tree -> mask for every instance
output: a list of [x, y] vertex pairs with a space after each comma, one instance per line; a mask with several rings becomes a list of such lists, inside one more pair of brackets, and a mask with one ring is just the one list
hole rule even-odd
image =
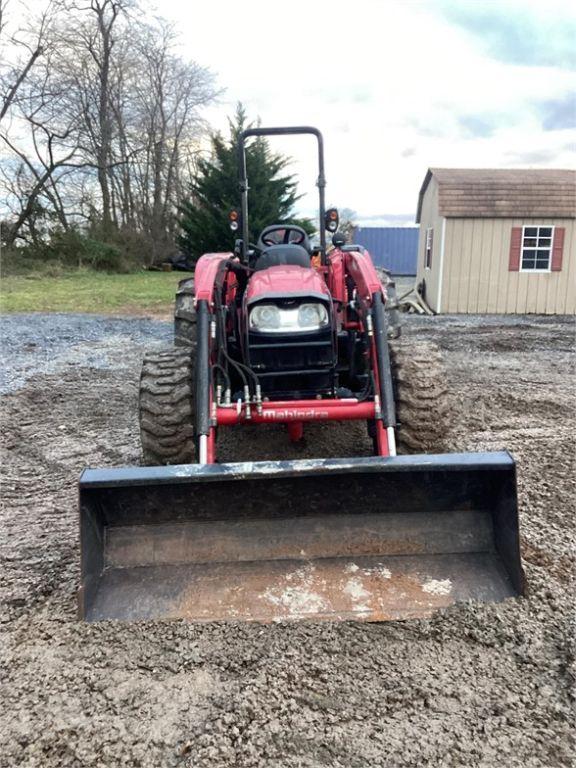
[[[58, 0], [50, 0], [37, 19], [33, 19], [25, 29], [18, 29], [8, 35], [8, 40], [5, 40], [7, 27], [6, 12], [8, 0], [0, 0], [0, 40], [2, 44], [2, 62], [0, 66], [0, 122], [6, 116], [11, 106], [17, 99], [20, 89], [36, 63], [46, 53], [50, 45], [49, 41], [50, 29], [53, 19], [57, 17], [62, 9], [62, 3]], [[10, 55], [6, 55], [9, 47], [17, 53], [15, 60], [10, 62]]]
[[[31, 20], [29, 29], [18, 38], [27, 41], [27, 57], [15, 57], [9, 65], [0, 61], [0, 112], [7, 114], [0, 128], [0, 214], [9, 221], [7, 244], [35, 243], [57, 231], [79, 228], [110, 243], [126, 243], [141, 264], [161, 258], [174, 251], [177, 206], [189, 184], [191, 166], [205, 127], [200, 112], [217, 95], [211, 71], [178, 55], [178, 38], [171, 25], [159, 18], [150, 25], [137, 16], [137, 0], [43, 0], [49, 4], [41, 18]], [[0, 36], [6, 28], [5, 0], [0, 0]], [[14, 49], [15, 33], [8, 40]]]
[[145, 152], [138, 152], [136, 161], [127, 167], [133, 178], [138, 174], [143, 181], [132, 185], [134, 198], [142, 215], [139, 227], [148, 234], [152, 247], [152, 258], [157, 259], [174, 249], [176, 208], [183, 196], [190, 180], [188, 170], [205, 127], [198, 114], [200, 108], [214, 99], [215, 92], [212, 73], [194, 62], [184, 62], [172, 52], [178, 39], [171, 25], [159, 20], [154, 28], [142, 35], [137, 47], [139, 64], [137, 75], [138, 80], [130, 90], [130, 99], [132, 106], [132, 125], [126, 126], [132, 134], [131, 145], [136, 146], [139, 137], [146, 136]]
[[[15, 78], [3, 103], [1, 114], [13, 119], [5, 121], [0, 132], [1, 145], [10, 152], [0, 165], [0, 182], [6, 193], [4, 204], [13, 216], [5, 241], [8, 246], [13, 245], [16, 238], [24, 238], [37, 245], [44, 225], [52, 221], [67, 229], [68, 224], [58, 184], [76, 166], [75, 157], [77, 150], [77, 117], [65, 124], [60, 117], [56, 128], [54, 118], [61, 113], [63, 95], [66, 91], [66, 83], [54, 77], [53, 63], [56, 53], [54, 30], [63, 15], [63, 3], [51, 1], [42, 15], [29, 23], [28, 34], [34, 44], [26, 44], [23, 31], [20, 38], [12, 37], [12, 44], [21, 43], [30, 54], [26, 64]], [[15, 67], [7, 68], [0, 79], [6, 84]]]
[[[226, 141], [218, 132], [211, 135], [211, 156], [198, 159], [196, 173], [191, 183], [189, 196], [179, 206], [181, 234], [177, 241], [190, 260], [195, 261], [204, 253], [230, 249], [235, 235], [229, 230], [228, 211], [239, 207], [240, 193], [238, 179], [238, 163], [237, 146], [239, 133], [247, 127], [244, 106], [238, 104], [234, 120], [229, 120], [230, 137]], [[276, 223], [293, 223], [303, 227], [310, 234], [315, 230], [309, 219], [297, 220], [294, 216], [294, 207], [300, 197], [297, 193], [297, 183], [292, 175], [284, 173], [292, 160], [279, 153], [272, 152], [266, 139], [258, 136], [246, 148], [246, 163], [249, 182], [249, 213], [250, 241], [254, 243], [264, 226]]]

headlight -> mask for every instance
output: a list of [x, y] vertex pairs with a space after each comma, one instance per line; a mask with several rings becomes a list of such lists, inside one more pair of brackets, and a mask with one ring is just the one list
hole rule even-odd
[[319, 330], [329, 325], [329, 315], [326, 307], [320, 303], [305, 303], [295, 307], [285, 308], [270, 304], [261, 304], [254, 307], [251, 311], [249, 317], [249, 326], [252, 330], [277, 333]]
[[323, 304], [315, 303], [308, 303], [306, 304], [302, 304], [298, 309], [298, 324], [301, 329], [306, 330], [319, 329], [324, 326], [328, 325], [328, 314], [326, 308]]
[[278, 307], [274, 305], [267, 305], [264, 304], [254, 307], [250, 314], [250, 327], [259, 330], [275, 330], [279, 329], [280, 323], [280, 312]]

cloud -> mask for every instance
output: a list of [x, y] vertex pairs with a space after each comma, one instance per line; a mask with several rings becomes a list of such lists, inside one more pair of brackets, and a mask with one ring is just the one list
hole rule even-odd
[[566, 12], [554, 13], [553, 4], [545, 8], [504, 0], [498, 3], [462, 2], [458, 0], [445, 0], [438, 6], [448, 22], [460, 27], [477, 38], [489, 55], [502, 62], [530, 66], [550, 66], [576, 70], [576, 21], [565, 6]]
[[352, 102], [359, 104], [366, 103], [372, 100], [373, 96], [372, 90], [368, 88], [360, 88], [357, 92], [352, 94], [351, 97]]
[[[245, 103], [251, 118], [260, 117], [263, 125], [315, 124], [324, 133], [329, 200], [340, 207], [356, 209], [359, 218], [375, 216], [374, 224], [415, 209], [418, 192], [428, 167], [499, 167], [525, 165], [568, 167], [574, 164], [574, 149], [569, 147], [570, 132], [559, 128], [563, 121], [561, 105], [566, 93], [575, 90], [576, 75], [556, 63], [573, 59], [569, 28], [574, 28], [573, 0], [361, 0], [353, 21], [362, 31], [360, 48], [344, 56], [328, 30], [325, 4], [292, 0], [291, 13], [282, 19], [282, 33], [269, 35], [278, 26], [278, 6], [268, 0], [248, 0], [240, 14], [237, 0], [195, 4], [162, 0], [162, 13], [170, 15], [179, 28], [206, 30], [185, 47], [200, 62], [216, 70], [227, 91], [220, 104], [204, 113], [213, 126], [226, 130], [226, 119], [239, 99]], [[273, 148], [295, 158], [291, 169], [298, 175], [302, 214], [313, 213], [317, 202], [315, 144], [310, 138], [275, 138]], [[351, 19], [348, 0], [330, 0], [330, 14], [337, 19]], [[264, 39], [267, 45], [248, 45], [237, 55], [237, 39]], [[323, 42], [325, 56], [315, 46], [314, 40]], [[234, 18], [234, 24], [222, 24], [222, 18]], [[305, 44], [310, 48], [309, 55], [300, 54]]]
[[503, 123], [505, 119], [500, 115], [486, 115], [471, 114], [458, 116], [458, 123], [464, 137], [488, 137], [493, 135], [499, 125]]
[[[501, 127], [513, 125], [517, 118], [517, 104], [510, 111], [484, 112], [463, 112], [461, 107], [456, 103], [438, 103], [430, 108], [426, 118], [416, 117], [410, 119], [409, 124], [420, 137], [439, 139], [464, 139], [485, 138], [493, 136]], [[403, 157], [411, 156], [403, 153]]]
[[552, 149], [534, 150], [530, 150], [518, 152], [509, 152], [505, 155], [507, 163], [511, 165], [524, 165], [535, 166], [546, 165], [555, 160], [558, 154], [558, 150], [554, 148]]
[[542, 127], [547, 131], [567, 129], [574, 129], [576, 126], [576, 96], [572, 93], [568, 93], [559, 98], [539, 102], [537, 108], [541, 115], [542, 121]]

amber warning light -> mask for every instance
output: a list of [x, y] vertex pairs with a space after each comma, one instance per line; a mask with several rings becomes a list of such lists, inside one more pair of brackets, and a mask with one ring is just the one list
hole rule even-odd
[[231, 230], [234, 231], [238, 230], [239, 226], [239, 214], [237, 210], [231, 210], [228, 216], [229, 220], [229, 225]]
[[333, 233], [337, 231], [339, 223], [339, 216], [337, 208], [329, 208], [325, 214], [325, 227], [329, 232]]

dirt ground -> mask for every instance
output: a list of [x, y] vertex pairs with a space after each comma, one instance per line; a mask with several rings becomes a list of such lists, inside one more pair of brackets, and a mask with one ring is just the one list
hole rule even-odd
[[[170, 336], [167, 324], [125, 319], [93, 333], [98, 318], [63, 317], [57, 322], [38, 316], [11, 318], [5, 370], [14, 369], [2, 397], [3, 468], [0, 591], [0, 767], [44, 768], [94, 766], [186, 767], [267, 766], [278, 768], [445, 766], [548, 768], [574, 765], [575, 664], [572, 622], [574, 616], [575, 472], [574, 322], [557, 318], [411, 318], [406, 332], [436, 340], [444, 350], [455, 400], [453, 448], [461, 450], [510, 449], [518, 463], [523, 555], [530, 596], [496, 605], [460, 605], [426, 620], [372, 624], [193, 624], [166, 622], [80, 624], [75, 617], [75, 592], [79, 577], [76, 482], [82, 467], [138, 463], [139, 453], [136, 410], [138, 365], [144, 345], [161, 344]], [[298, 455], [362, 453], [367, 449], [359, 439], [316, 430]], [[41, 339], [52, 339], [49, 356]]]

